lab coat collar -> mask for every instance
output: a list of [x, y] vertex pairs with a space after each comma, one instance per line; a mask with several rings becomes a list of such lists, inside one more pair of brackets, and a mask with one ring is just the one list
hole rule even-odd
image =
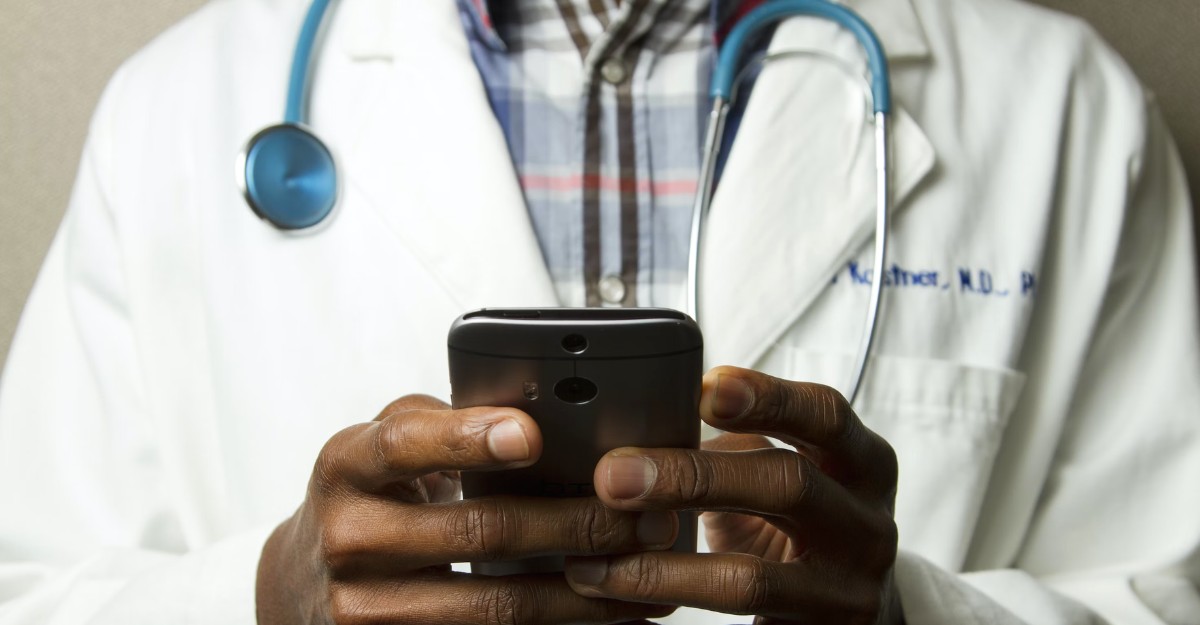
[[850, 0], [844, 3], [862, 16], [877, 34], [888, 58], [894, 61], [901, 60], [917, 60], [929, 58], [930, 50], [923, 26], [910, 0]]
[[[874, 133], [868, 94], [856, 75], [866, 75], [864, 55], [854, 35], [827, 20], [804, 18], [781, 23], [772, 40], [769, 52], [807, 52], [766, 65], [757, 80], [727, 160], [708, 219], [701, 262], [700, 321], [706, 337], [706, 355], [710, 364], [753, 365], [829, 286], [836, 273], [860, 253], [870, 255], [876, 205]], [[898, 100], [893, 106], [891, 134], [892, 218], [900, 217], [910, 193], [934, 166], [934, 147]]]
[[390, 24], [370, 27], [358, 22], [365, 36], [388, 36], [393, 63], [350, 64], [371, 76], [345, 94], [324, 94], [344, 100], [333, 108], [362, 111], [361, 117], [347, 122], [354, 127], [342, 132], [346, 205], [374, 213], [440, 285], [455, 306], [464, 311], [482, 307], [557, 306], [557, 298], [528, 215], [503, 132], [492, 114], [480, 76], [471, 58], [454, 2], [444, 0], [425, 10], [400, 10], [400, 1], [358, 0], [346, 3], [344, 8], [363, 9], [366, 4], [377, 5], [376, 19]]
[[[772, 50], [812, 49], [841, 58], [842, 64], [799, 58], [765, 67], [755, 87], [711, 208], [702, 263], [701, 319], [709, 362], [752, 366], [819, 296], [847, 260], [869, 251], [874, 219], [874, 154], [868, 102], [842, 68], [864, 63], [854, 36], [824, 20], [797, 19], [781, 25], [771, 43]], [[453, 1], [443, 0], [423, 11], [390, 10], [389, 44], [394, 62], [367, 65], [377, 78], [365, 82], [381, 92], [350, 133], [345, 172], [351, 202], [371, 207], [430, 272], [461, 311], [486, 306], [554, 306], [558, 302], [528, 215], [502, 130], [495, 121]], [[912, 118], [897, 105], [893, 125], [893, 216], [901, 214], [908, 196], [934, 165], [933, 147]], [[367, 3], [392, 6], [390, 0], [356, 0], [345, 5], [361, 9]], [[338, 96], [347, 99], [368, 100], [366, 92]], [[815, 91], [828, 97], [797, 97]], [[813, 119], [831, 120], [822, 124], [803, 123]]]
[[[393, 59], [397, 40], [393, 30], [396, 14], [402, 12], [411, 13], [401, 8], [401, 0], [350, 0], [337, 5], [335, 18], [338, 23], [334, 30], [340, 34], [340, 46], [351, 59], [362, 61]], [[928, 42], [920, 20], [910, 0], [846, 0], [845, 4], [866, 19], [880, 39], [889, 59], [896, 60], [907, 59], [911, 60], [928, 58], [929, 52]], [[454, 0], [428, 0], [446, 5], [435, 12], [458, 11]]]
[[[769, 86], [760, 79], [714, 198], [706, 226], [700, 276], [700, 322], [706, 338], [706, 359], [709, 365], [724, 364], [752, 367], [832, 284], [832, 279], [856, 257], [870, 265], [876, 205], [874, 175], [873, 126], [844, 114], [845, 103], [830, 107], [825, 99], [807, 98], [802, 111], [797, 98], [759, 98], [765, 88], [789, 89], [800, 82]], [[892, 228], [907, 206], [907, 199], [932, 169], [936, 159], [931, 143], [906, 111], [895, 108], [892, 123]], [[828, 124], [796, 124], [802, 118], [830, 120]], [[893, 255], [901, 250], [893, 238], [888, 251]]]

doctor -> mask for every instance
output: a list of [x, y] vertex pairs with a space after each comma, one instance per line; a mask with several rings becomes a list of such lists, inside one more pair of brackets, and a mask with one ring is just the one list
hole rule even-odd
[[[480, 510], [424, 502], [452, 495], [441, 471], [532, 462], [541, 442], [528, 417], [509, 409], [453, 414], [422, 393], [447, 397], [444, 330], [458, 313], [481, 306], [605, 303], [678, 305], [683, 291], [671, 193], [694, 167], [663, 148], [688, 135], [653, 136], [704, 89], [696, 58], [671, 54], [704, 42], [703, 19], [679, 19], [690, 3], [515, 3], [548, 10], [484, 12], [479, 2], [344, 0], [318, 57], [311, 121], [341, 160], [339, 211], [316, 234], [286, 235], [255, 219], [230, 181], [233, 157], [250, 134], [278, 118], [292, 43], [307, 3], [296, 0], [218, 0], [166, 34], [118, 72], [96, 114], [72, 204], [24, 315], [0, 391], [0, 493], [8, 503], [0, 520], [0, 623], [118, 623], [429, 622], [601, 622], [660, 616], [676, 605], [771, 617], [766, 622], [1051, 623], [1187, 623], [1200, 613], [1200, 507], [1193, 493], [1200, 474], [1200, 346], [1189, 210], [1181, 169], [1152, 103], [1122, 63], [1078, 22], [1007, 0], [864, 0], [850, 3], [874, 25], [889, 53], [896, 92], [894, 254], [885, 276], [869, 275], [873, 163], [863, 98], [841, 68], [862, 65], [854, 39], [828, 23], [793, 19], [773, 33], [771, 49], [821, 51], [767, 68], [755, 82], [714, 201], [702, 266], [708, 360], [725, 365], [707, 376], [701, 416], [720, 430], [769, 434], [801, 449], [714, 455], [762, 444], [745, 434], [718, 438], [709, 453], [627, 449], [603, 460], [596, 487], [602, 500]], [[479, 553], [498, 556], [563, 546], [581, 555], [563, 579], [516, 584], [451, 577], [440, 565]], [[853, 411], [819, 384], [845, 385], [872, 279], [888, 285], [879, 343]], [[706, 520], [710, 548], [723, 553], [674, 562], [654, 552], [676, 529], [658, 511], [691, 506], [721, 510]], [[530, 155], [537, 122], [555, 123], [554, 101], [587, 101], [562, 154]], [[545, 102], [518, 102], [517, 92], [564, 58], [553, 29], [566, 31], [580, 81], [543, 82]], [[672, 623], [727, 623], [737, 618], [683, 609]], [[607, 64], [606, 41], [633, 63]], [[507, 53], [526, 57], [491, 74]]]

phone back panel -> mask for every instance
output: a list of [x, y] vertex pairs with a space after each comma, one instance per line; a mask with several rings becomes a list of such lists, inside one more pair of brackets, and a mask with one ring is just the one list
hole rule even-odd
[[[465, 498], [498, 495], [566, 497], [593, 496], [593, 472], [598, 460], [608, 451], [623, 446], [697, 448], [699, 440], [698, 406], [702, 371], [702, 341], [697, 326], [680, 312], [652, 309], [590, 309], [557, 309], [536, 311], [483, 311], [462, 317], [451, 330], [449, 341], [453, 407], [508, 406], [524, 410], [536, 420], [543, 434], [543, 454], [537, 463], [524, 469], [463, 473], [463, 489]], [[473, 563], [473, 571], [491, 575], [562, 570], [562, 556], [551, 556], [510, 562]], [[675, 550], [695, 551], [695, 514], [681, 514], [680, 534]]]

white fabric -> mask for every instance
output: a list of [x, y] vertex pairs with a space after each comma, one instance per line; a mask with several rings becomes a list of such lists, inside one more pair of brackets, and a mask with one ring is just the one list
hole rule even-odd
[[[231, 180], [234, 157], [247, 137], [280, 116], [290, 50], [306, 3], [296, 0], [218, 0], [152, 44], [119, 71], [97, 112], [72, 204], [21, 322], [0, 394], [0, 623], [254, 623], [254, 567], [266, 533], [299, 505], [318, 448], [339, 428], [372, 418], [389, 400], [411, 391], [447, 396], [444, 333], [454, 316], [474, 307], [556, 303], [505, 152], [450, 0], [390, 5], [388, 0], [344, 0], [316, 70], [313, 124], [339, 155], [344, 184], [338, 215], [314, 236], [280, 234], [251, 216]], [[891, 271], [878, 347], [857, 410], [894, 445], [900, 457], [898, 582], [910, 625], [1182, 623], [1195, 597], [1200, 539], [1200, 362], [1191, 224], [1181, 169], [1152, 104], [1123, 64], [1079, 22], [1007, 0], [874, 0], [857, 4], [891, 49], [899, 119], [894, 134], [898, 183]], [[861, 273], [870, 260], [871, 136], [860, 92], [828, 61], [803, 57], [764, 70], [716, 197], [704, 262], [704, 325], [710, 362], [752, 366], [787, 377], [845, 384], [868, 296]], [[862, 64], [850, 37], [821, 21], [793, 20], [778, 31], [775, 49], [818, 48]], [[740, 619], [683, 612], [674, 623], [725, 623]]]

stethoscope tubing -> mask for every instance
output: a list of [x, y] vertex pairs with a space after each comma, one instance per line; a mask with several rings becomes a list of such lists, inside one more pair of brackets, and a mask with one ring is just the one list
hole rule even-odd
[[247, 203], [256, 215], [280, 231], [295, 235], [309, 235], [324, 229], [338, 205], [341, 188], [339, 181], [337, 162], [332, 150], [306, 125], [308, 86], [314, 49], [331, 0], [313, 0], [307, 12], [293, 53], [283, 122], [265, 128], [254, 135], [245, 145], [237, 157], [237, 184]]
[[303, 22], [294, 52], [289, 77], [284, 122], [290, 124], [303, 125], [307, 118], [307, 103], [306, 99], [308, 91], [306, 87], [310, 73], [314, 48], [319, 31], [331, 0], [313, 0]]
[[875, 251], [870, 295], [862, 339], [849, 388], [848, 400], [853, 405], [859, 394], [878, 330], [881, 309], [885, 272], [891, 199], [891, 186], [889, 172], [889, 114], [877, 111], [874, 115], [875, 125], [876, 171], [876, 198]]
[[[891, 102], [889, 73], [882, 45], [866, 21], [846, 7], [827, 0], [770, 0], [745, 15], [732, 29], [718, 52], [709, 93], [713, 104], [705, 134], [700, 174], [690, 227], [686, 301], [687, 312], [698, 321], [700, 317], [699, 271], [705, 224], [715, 191], [715, 179], [729, 108], [735, 94], [744, 56], [754, 35], [788, 17], [811, 16], [833, 20], [857, 37], [867, 55], [875, 130], [877, 203], [872, 287], [864, 329], [849, 388], [851, 404], [858, 396], [875, 339], [879, 322], [887, 247], [888, 216], [891, 199], [889, 172], [890, 157], [888, 131]], [[339, 189], [332, 153], [306, 126], [308, 85], [315, 45], [331, 0], [313, 0], [305, 17], [293, 55], [283, 124], [262, 131], [251, 140], [239, 159], [239, 174], [242, 190], [255, 213], [280, 229], [310, 232], [313, 225], [307, 216], [290, 216], [286, 204], [278, 211], [271, 192], [257, 193], [251, 177], [250, 151], [270, 132], [303, 132], [303, 140], [315, 142], [309, 151], [321, 157], [310, 163], [315, 176], [324, 176], [332, 181], [319, 180], [312, 192], [299, 197], [319, 207], [324, 201], [335, 205]], [[297, 178], [290, 167], [281, 170], [277, 184], [290, 187], [312, 181]], [[328, 217], [331, 207], [313, 217], [318, 225]]]
[[701, 316], [699, 276], [705, 225], [715, 191], [715, 176], [729, 110], [741, 73], [742, 62], [750, 41], [761, 30], [789, 17], [812, 16], [829, 19], [839, 24], [856, 36], [866, 53], [870, 73], [871, 95], [875, 133], [876, 191], [875, 247], [871, 291], [860, 343], [852, 370], [847, 397], [852, 405], [859, 394], [878, 330], [887, 252], [888, 219], [891, 201], [889, 124], [891, 105], [890, 80], [883, 45], [865, 20], [846, 7], [823, 0], [772, 0], [747, 14], [730, 32], [719, 51], [710, 89], [712, 106], [704, 139], [700, 173], [690, 228], [686, 299], [687, 312], [699, 322]]
[[705, 226], [715, 189], [714, 179], [729, 106], [723, 97], [715, 97], [709, 117], [703, 147], [700, 175], [693, 205], [689, 243], [689, 251], [687, 273], [686, 312], [695, 320], [700, 320], [699, 285], [700, 258]]
[[852, 33], [858, 40], [866, 54], [869, 69], [874, 112], [891, 112], [890, 77], [885, 53], [878, 37], [866, 20], [847, 7], [825, 0], [770, 0], [746, 15], [733, 27], [720, 47], [710, 86], [710, 98], [731, 101], [735, 82], [751, 40], [763, 29], [791, 17], [808, 16], [824, 18], [835, 22]]

